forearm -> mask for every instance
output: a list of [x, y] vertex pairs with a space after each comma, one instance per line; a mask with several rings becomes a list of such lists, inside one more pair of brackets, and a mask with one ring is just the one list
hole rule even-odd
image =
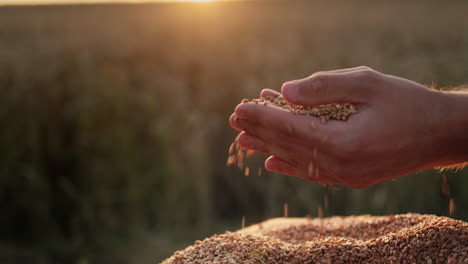
[[445, 160], [443, 165], [450, 165], [458, 163], [468, 162], [468, 90], [463, 91], [442, 92], [444, 110], [442, 110], [443, 115], [440, 126], [441, 125], [443, 140], [442, 144], [445, 144], [447, 153]]

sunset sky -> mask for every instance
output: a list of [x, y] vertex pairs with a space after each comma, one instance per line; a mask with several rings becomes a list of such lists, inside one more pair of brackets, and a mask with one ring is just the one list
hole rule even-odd
[[153, 2], [207, 2], [222, 1], [226, 0], [0, 0], [0, 5], [13, 5], [34, 4], [32, 5], [41, 4], [60, 4], [81, 3], [130, 3]]

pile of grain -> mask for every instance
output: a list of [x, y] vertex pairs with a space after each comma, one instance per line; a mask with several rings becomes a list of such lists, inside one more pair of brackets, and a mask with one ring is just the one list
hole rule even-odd
[[309, 263], [414, 263], [453, 264], [468, 263], [468, 223], [447, 218], [430, 215], [407, 214], [400, 215], [377, 217], [369, 216], [358, 216], [309, 219], [305, 218], [277, 218], [235, 232], [218, 235], [199, 241], [184, 250], [176, 252], [173, 256], [163, 262], [164, 264], [181, 263]]
[[[356, 109], [354, 105], [348, 103], [342, 104], [330, 104], [315, 106], [306, 106], [291, 104], [280, 95], [263, 97], [259, 99], [255, 99], [251, 101], [255, 103], [267, 105], [272, 105], [286, 109], [295, 114], [307, 115], [312, 116], [319, 118], [324, 122], [325, 122], [331, 119], [340, 120], [347, 120], [349, 116], [356, 112]], [[244, 99], [241, 103], [247, 103], [250, 101], [248, 99]]]

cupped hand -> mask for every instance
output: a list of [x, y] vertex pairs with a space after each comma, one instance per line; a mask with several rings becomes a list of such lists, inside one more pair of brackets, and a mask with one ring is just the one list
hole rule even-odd
[[[316, 182], [333, 184], [337, 183], [361, 188], [408, 174], [412, 172], [452, 163], [447, 146], [443, 144], [445, 135], [441, 122], [446, 105], [442, 93], [408, 80], [378, 72], [366, 67], [355, 68], [316, 73], [305, 79], [288, 82], [283, 85], [281, 93], [290, 103], [308, 106], [314, 106], [330, 103], [352, 103], [359, 109], [345, 121], [331, 120], [325, 123], [312, 116], [296, 115], [284, 109], [272, 105], [256, 104], [252, 102], [239, 104], [230, 118], [230, 126], [243, 132], [236, 139], [241, 147], [272, 155], [265, 162], [266, 169]], [[261, 97], [278, 94], [272, 90], [262, 90]]]

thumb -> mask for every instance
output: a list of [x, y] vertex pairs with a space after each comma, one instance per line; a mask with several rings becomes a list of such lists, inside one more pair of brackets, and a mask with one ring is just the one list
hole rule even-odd
[[375, 86], [376, 72], [369, 70], [363, 70], [349, 73], [330, 73], [328, 72], [315, 74], [307, 78], [288, 82], [283, 85], [282, 90], [282, 94], [286, 100], [294, 104], [310, 106], [332, 103], [360, 103], [365, 101], [371, 91], [372, 85], [373, 83]]

